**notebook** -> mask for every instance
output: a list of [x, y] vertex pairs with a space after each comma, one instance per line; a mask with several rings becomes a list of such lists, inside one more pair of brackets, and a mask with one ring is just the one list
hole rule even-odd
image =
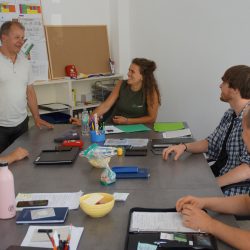
[[41, 224], [48, 223], [63, 223], [65, 220], [68, 213], [68, 207], [60, 207], [50, 208], [46, 207], [48, 208], [35, 208], [23, 209], [20, 214], [17, 218], [16, 220], [16, 224], [38, 224], [43, 223]]
[[65, 150], [65, 148], [62, 150], [58, 149], [50, 150], [43, 150], [37, 158], [35, 159], [34, 164], [39, 165], [46, 165], [65, 164], [72, 164], [78, 155], [79, 149], [78, 147], [72, 147], [74, 148], [69, 148]]
[[143, 208], [135, 207], [130, 210], [129, 214], [129, 218], [125, 247], [126, 250], [143, 249], [170, 249], [193, 250], [197, 249], [204, 250], [218, 250], [215, 237], [207, 233], [201, 233], [185, 227], [183, 226], [181, 216], [175, 209], [165, 209]]

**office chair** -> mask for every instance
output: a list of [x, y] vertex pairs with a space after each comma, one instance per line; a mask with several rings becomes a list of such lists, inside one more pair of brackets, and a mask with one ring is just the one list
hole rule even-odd
[[[245, 181], [231, 184], [221, 187], [221, 188], [224, 194], [225, 191], [230, 189], [234, 187], [234, 188], [237, 187], [235, 188], [240, 187], [250, 187], [250, 180]], [[239, 221], [246, 220], [250, 220], [250, 215], [243, 216], [235, 215], [234, 215], [236, 219], [237, 220], [241, 220]]]

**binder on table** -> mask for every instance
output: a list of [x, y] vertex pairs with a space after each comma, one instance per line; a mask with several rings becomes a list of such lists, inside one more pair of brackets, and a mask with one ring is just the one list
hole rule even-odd
[[[137, 208], [132, 208], [129, 213], [129, 217], [127, 231], [125, 246], [124, 250], [132, 250], [137, 249], [138, 245], [142, 244], [154, 246], [158, 249], [179, 249], [192, 250], [196, 249], [205, 250], [217, 250], [217, 246], [215, 237], [209, 234], [197, 232], [191, 229], [185, 228], [181, 225], [174, 225], [178, 223], [178, 217], [174, 208], [168, 209]], [[171, 218], [173, 214], [174, 219], [168, 223], [166, 223], [166, 218]], [[149, 223], [144, 223], [146, 219]]]
[[[63, 223], [65, 220], [68, 213], [68, 207], [57, 207], [53, 208], [35, 208], [23, 209], [19, 215], [16, 220], [16, 224], [36, 224], [59, 223]], [[52, 209], [53, 213], [51, 216], [47, 217], [41, 216], [45, 210], [48, 211], [48, 209]], [[32, 212], [36, 212], [37, 210], [37, 218], [32, 218]]]

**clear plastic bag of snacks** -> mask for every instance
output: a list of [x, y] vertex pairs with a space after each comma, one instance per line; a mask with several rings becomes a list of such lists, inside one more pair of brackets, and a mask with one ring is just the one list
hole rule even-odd
[[108, 165], [107, 166], [103, 172], [102, 172], [100, 180], [101, 184], [106, 186], [107, 185], [114, 183], [116, 180], [116, 173], [112, 171]]
[[109, 164], [111, 157], [117, 154], [117, 149], [114, 147], [106, 147], [100, 146], [97, 144], [92, 144], [85, 150], [80, 153], [80, 156], [86, 157], [91, 165], [94, 167], [99, 168], [106, 168]]

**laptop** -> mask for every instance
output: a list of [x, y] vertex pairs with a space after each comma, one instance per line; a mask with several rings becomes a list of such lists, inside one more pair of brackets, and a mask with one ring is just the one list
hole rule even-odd
[[79, 151], [79, 148], [77, 147], [70, 147], [66, 148], [66, 147], [61, 150], [62, 149], [44, 150], [42, 151], [39, 156], [35, 159], [34, 164], [37, 165], [48, 165], [67, 164], [72, 164], [78, 155]]

